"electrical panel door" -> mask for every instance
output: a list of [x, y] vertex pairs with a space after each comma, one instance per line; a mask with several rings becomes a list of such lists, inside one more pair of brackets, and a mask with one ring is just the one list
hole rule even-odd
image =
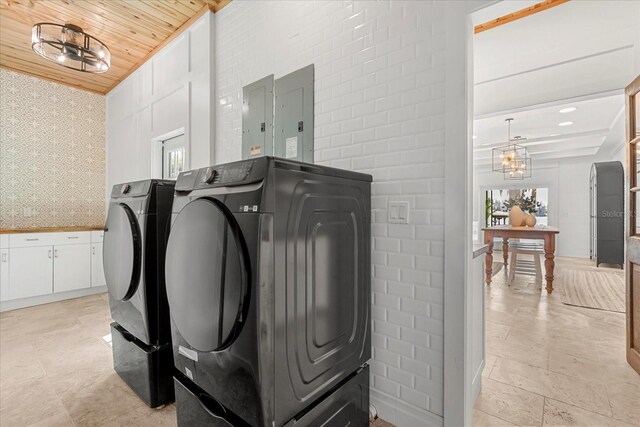
[[274, 76], [270, 75], [244, 87], [243, 92], [242, 133], [242, 158], [244, 159], [267, 155], [273, 155], [273, 128]]
[[275, 81], [275, 120], [274, 143], [274, 156], [310, 163], [313, 163], [314, 102], [314, 68], [313, 64], [285, 76]]

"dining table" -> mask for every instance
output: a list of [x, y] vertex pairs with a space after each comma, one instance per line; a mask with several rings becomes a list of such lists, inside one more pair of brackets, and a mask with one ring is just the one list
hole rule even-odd
[[485, 258], [485, 262], [486, 284], [490, 286], [491, 282], [493, 269], [493, 247], [495, 238], [502, 238], [502, 245], [503, 259], [505, 270], [508, 266], [509, 239], [522, 239], [543, 240], [544, 245], [545, 267], [546, 290], [549, 295], [553, 292], [554, 269], [555, 263], [554, 259], [555, 255], [556, 235], [559, 234], [559, 229], [555, 227], [545, 226], [518, 226], [502, 225], [481, 228], [484, 234], [484, 243], [488, 245], [488, 249]]

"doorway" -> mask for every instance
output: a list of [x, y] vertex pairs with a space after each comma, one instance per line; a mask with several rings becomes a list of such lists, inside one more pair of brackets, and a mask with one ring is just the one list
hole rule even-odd
[[[608, 266], [598, 266], [589, 258], [591, 242], [590, 172], [593, 162], [624, 162], [624, 88], [638, 73], [638, 63], [630, 59], [640, 52], [639, 31], [626, 15], [638, 16], [640, 4], [618, 2], [615, 10], [603, 2], [543, 2], [533, 5], [539, 11], [505, 10], [507, 2], [495, 3], [470, 16], [476, 29], [470, 48], [474, 55], [468, 71], [474, 78], [473, 126], [467, 127], [473, 155], [473, 174], [469, 178], [475, 201], [467, 205], [469, 219], [483, 227], [508, 226], [508, 208], [515, 203], [536, 219], [539, 228], [552, 227], [560, 229], [555, 250], [555, 291], [549, 293], [539, 282], [544, 281], [549, 254], [526, 240], [522, 248], [504, 244], [505, 258], [486, 266], [489, 284], [468, 276], [467, 290], [483, 286], [485, 353], [481, 389], [473, 410], [472, 425], [595, 424], [640, 423], [640, 410], [632, 402], [640, 401], [640, 378], [626, 361], [624, 289], [624, 272]], [[507, 174], [492, 170], [492, 150], [514, 143], [527, 148], [534, 169], [531, 179], [517, 182], [518, 195]], [[620, 56], [609, 79], [588, 79], [601, 64], [606, 68], [613, 56]], [[604, 288], [613, 289], [610, 296], [616, 303], [603, 308], [584, 300], [600, 298], [595, 292]], [[549, 189], [546, 194], [548, 208], [532, 202], [533, 188], [539, 200], [544, 186]], [[511, 275], [513, 249], [524, 264]], [[568, 298], [575, 289], [582, 294], [579, 299]], [[504, 120], [513, 121], [510, 135]], [[593, 292], [586, 290], [582, 283], [591, 283]], [[589, 43], [589, 37], [596, 37], [599, 43]]]
[[161, 145], [162, 151], [162, 179], [172, 180], [176, 180], [180, 172], [185, 171], [185, 156], [186, 152], [185, 145], [185, 135], [183, 134], [162, 141]]

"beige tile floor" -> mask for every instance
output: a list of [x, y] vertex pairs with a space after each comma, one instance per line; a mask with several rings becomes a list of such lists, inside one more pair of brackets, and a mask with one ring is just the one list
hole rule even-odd
[[[74, 426], [148, 426], [159, 427], [176, 425], [175, 407], [171, 404], [161, 409], [150, 409], [132, 392], [113, 370], [111, 347], [101, 338], [110, 333], [111, 320], [106, 293], [102, 294], [8, 312], [0, 314], [0, 427], [25, 426], [51, 427]], [[371, 424], [377, 427], [393, 426], [378, 419]]]
[[[475, 406], [473, 424], [479, 426], [536, 426], [545, 425], [620, 426], [640, 425], [640, 376], [625, 362], [625, 314], [565, 305], [561, 303], [559, 289], [549, 296], [537, 288], [534, 277], [519, 275], [510, 287], [506, 285], [505, 269], [497, 273], [491, 286], [485, 291], [486, 335], [486, 365], [483, 375], [483, 387]], [[558, 279], [569, 269], [596, 269], [588, 259], [557, 258], [555, 274]]]

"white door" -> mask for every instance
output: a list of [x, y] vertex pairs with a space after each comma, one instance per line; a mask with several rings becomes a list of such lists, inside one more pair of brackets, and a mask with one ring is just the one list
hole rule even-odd
[[103, 247], [102, 243], [93, 243], [91, 248], [92, 252], [91, 259], [91, 287], [103, 286], [107, 285], [104, 273], [103, 260]]
[[53, 246], [45, 246], [41, 247], [13, 248], [9, 252], [9, 294], [7, 299], [17, 299], [49, 294], [53, 292], [52, 282], [53, 274], [53, 261], [52, 256], [53, 250]]
[[179, 173], [185, 169], [185, 139], [184, 134], [167, 140], [163, 141], [162, 146], [162, 156], [163, 160], [162, 175], [162, 179], [170, 179], [174, 180], [177, 179]]
[[54, 246], [54, 292], [61, 292], [79, 289], [88, 288], [91, 286], [91, 244], [75, 244], [73, 245], [66, 245]]
[[8, 293], [9, 289], [9, 262], [8, 258], [9, 256], [9, 249], [0, 249], [0, 301], [6, 301], [9, 297]]

